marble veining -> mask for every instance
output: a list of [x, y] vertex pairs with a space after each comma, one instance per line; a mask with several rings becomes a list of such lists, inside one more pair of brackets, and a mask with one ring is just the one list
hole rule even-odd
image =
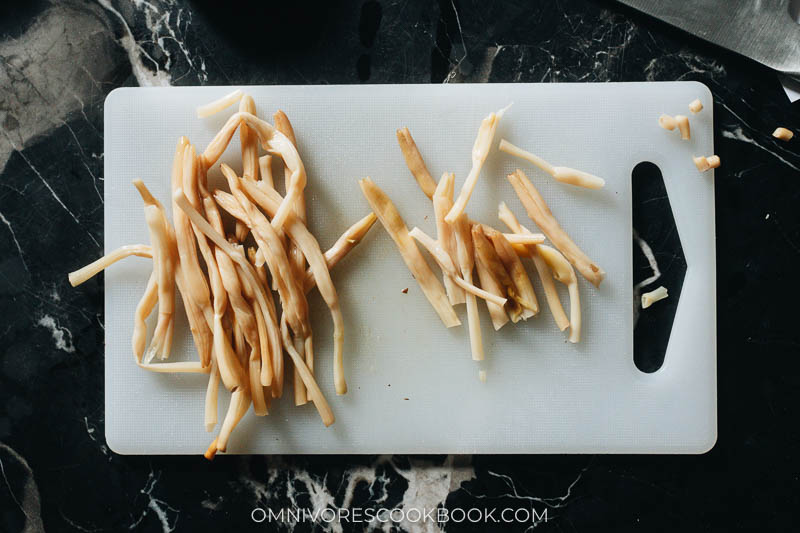
[[[44, 531], [41, 514], [41, 504], [39, 491], [31, 468], [26, 460], [12, 448], [0, 441], [0, 471], [10, 499], [24, 517], [21, 530], [33, 532]], [[14, 473], [10, 472], [12, 464], [15, 468]], [[13, 486], [11, 480], [15, 481]]]
[[[685, 530], [788, 530], [798, 489], [796, 445], [798, 347], [800, 339], [793, 308], [799, 290], [789, 276], [800, 252], [800, 220], [797, 213], [800, 154], [797, 140], [785, 145], [769, 136], [778, 124], [800, 132], [800, 108], [789, 104], [773, 72], [704, 43], [608, 0], [584, 0], [484, 2], [475, 0], [406, 1], [365, 0], [354, 9], [330, 5], [314, 16], [293, 5], [271, 6], [273, 24], [261, 24], [261, 10], [248, 19], [234, 7], [198, 0], [37, 1], [0, 22], [0, 317], [0, 531], [53, 531], [364, 530], [352, 523], [254, 523], [253, 508], [292, 509], [534, 508], [548, 511], [548, 522], [510, 524], [514, 531], [656, 531], [668, 526]], [[724, 164], [716, 173], [720, 443], [708, 455], [697, 457], [578, 456], [442, 456], [220, 457], [210, 465], [197, 457], [125, 457], [110, 452], [103, 437], [103, 299], [101, 278], [73, 290], [64, 274], [101, 253], [103, 206], [103, 99], [115, 86], [212, 84], [337, 83], [589, 82], [699, 80], [714, 93], [716, 146]], [[669, 278], [682, 258], [655, 219], [632, 235], [637, 276], [634, 297]], [[487, 531], [469, 523], [417, 523], [372, 523], [380, 531]]]
[[[397, 499], [390, 508], [403, 509], [433, 509], [445, 504], [449, 495], [460, 488], [463, 483], [475, 479], [475, 473], [468, 456], [446, 456], [443, 460], [407, 459], [407, 464], [400, 464], [391, 456], [378, 456], [367, 464], [355, 466], [347, 470], [332, 491], [326, 475], [320, 477], [304, 469], [280, 462], [269, 468], [265, 482], [246, 476], [240, 480], [252, 499], [253, 505], [263, 508], [278, 508], [284, 498], [292, 510], [305, 509], [312, 513], [326, 509], [345, 510], [363, 506], [362, 498], [365, 491], [369, 502], [377, 506], [385, 506], [389, 502]], [[440, 531], [431, 524], [419, 524], [405, 518], [394, 525], [388, 522], [377, 528], [388, 532], [399, 528], [410, 531]], [[399, 499], [392, 489], [393, 479], [404, 479], [406, 486]], [[323, 531], [343, 532], [343, 524], [335, 522], [324, 526]], [[208, 508], [218, 508], [220, 500], [207, 500], [202, 504]], [[283, 526], [290, 531], [299, 524], [294, 521], [288, 521]]]
[[800, 171], [800, 168], [785, 158], [777, 152], [780, 148], [772, 149], [768, 148], [755, 140], [749, 137], [743, 132], [741, 127], [737, 127], [732, 130], [722, 130], [721, 134], [723, 137], [746, 143], [755, 146], [771, 155], [785, 165], [796, 171]]
[[50, 331], [56, 348], [67, 353], [75, 353], [75, 348], [72, 341], [72, 333], [67, 329], [59, 326], [53, 317], [49, 315], [43, 315], [36, 323], [36, 325], [45, 328]]
[[151, 512], [160, 524], [163, 533], [170, 533], [175, 530], [180, 516], [180, 511], [160, 499], [155, 497], [153, 493], [160, 478], [161, 472], [156, 474], [151, 470], [148, 475], [144, 487], [139, 490], [140, 494], [144, 495], [146, 500], [144, 504], [144, 508], [141, 513], [127, 528], [134, 531]]

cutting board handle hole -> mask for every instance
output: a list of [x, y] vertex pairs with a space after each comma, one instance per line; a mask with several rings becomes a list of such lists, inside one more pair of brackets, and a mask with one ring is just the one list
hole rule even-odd
[[796, 23], [800, 24], [800, 0], [790, 0], [789, 5], [789, 13], [792, 18]]
[[[663, 365], [686, 271], [686, 262], [661, 170], [652, 162], [641, 162], [635, 166], [632, 172], [632, 261], [633, 283], [634, 363], [642, 373], [655, 373]], [[662, 285], [667, 288], [669, 295], [667, 299], [655, 303], [646, 310], [641, 308], [641, 294], [653, 290]]]

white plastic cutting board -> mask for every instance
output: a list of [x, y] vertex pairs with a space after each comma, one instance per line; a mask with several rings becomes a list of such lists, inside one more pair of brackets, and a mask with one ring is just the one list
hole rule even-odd
[[[693, 82], [660, 83], [321, 86], [248, 87], [262, 118], [282, 108], [292, 120], [309, 178], [307, 196], [310, 225], [324, 249], [369, 210], [356, 181], [367, 174], [393, 199], [411, 229], [416, 224], [435, 236], [432, 207], [409, 174], [396, 143], [395, 129], [408, 125], [433, 175], [455, 171], [459, 190], [468, 171], [474, 138], [482, 117], [513, 102], [498, 128], [494, 146], [502, 137], [555, 163], [595, 173], [608, 181], [604, 190], [590, 191], [559, 184], [525, 162], [492, 150], [468, 209], [471, 217], [501, 227], [496, 215], [498, 203], [504, 200], [524, 223], [533, 226], [504, 176], [518, 166], [527, 172], [567, 232], [609, 275], [598, 290], [582, 279], [583, 343], [569, 345], [545, 308], [537, 318], [493, 332], [484, 305], [480, 305], [487, 362], [479, 365], [471, 360], [466, 327], [445, 329], [407, 270], [394, 245], [380, 225], [333, 271], [346, 322], [345, 367], [350, 393], [337, 398], [332, 383], [331, 319], [318, 293], [310, 298], [318, 378], [338, 420], [326, 429], [312, 406], [294, 407], [290, 397], [278, 402], [266, 419], [248, 414], [231, 439], [228, 453], [702, 453], [716, 441], [715, 255], [713, 173], [698, 174], [690, 156], [713, 154], [712, 97], [706, 86]], [[106, 274], [106, 438], [114, 452], [129, 454], [200, 454], [212, 439], [202, 424], [206, 375], [156, 375], [136, 368], [130, 346], [133, 312], [150, 272], [150, 260], [133, 258], [111, 267]], [[194, 108], [231, 91], [229, 86], [114, 90], [105, 103], [105, 248], [148, 241], [141, 202], [130, 182], [139, 176], [164, 203], [168, 203], [169, 174], [175, 143], [182, 134], [203, 149], [233, 110], [200, 121]], [[640, 161], [652, 161], [662, 169], [688, 267], [663, 367], [651, 375], [642, 374], [633, 364], [632, 301], [631, 171]], [[656, 125], [660, 113], [691, 115], [692, 141], [686, 141]], [[194, 350], [181, 310], [173, 350], [175, 361], [194, 358]], [[698, 115], [689, 114], [687, 104], [698, 97], [706, 108]], [[233, 142], [225, 159], [238, 164], [238, 141]], [[227, 406], [228, 393], [221, 391], [220, 421]], [[486, 369], [487, 383], [478, 381], [478, 368]], [[466, 325], [463, 305], [458, 314]]]

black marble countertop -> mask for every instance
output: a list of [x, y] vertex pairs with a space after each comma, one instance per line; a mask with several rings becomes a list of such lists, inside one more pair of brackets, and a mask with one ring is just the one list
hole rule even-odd
[[[291, 529], [291, 525], [252, 521], [253, 508], [364, 509], [457, 508], [546, 510], [548, 518], [536, 531], [789, 531], [799, 516], [800, 328], [797, 323], [798, 284], [790, 278], [800, 260], [800, 138], [785, 144], [770, 137], [776, 125], [800, 131], [800, 107], [789, 103], [773, 72], [609, 1], [576, 0], [487, 2], [478, 0], [326, 2], [315, 8], [302, 1], [283, 5], [178, 0], [12, 1], [0, 5], [0, 472], [0, 531], [213, 531]], [[101, 255], [103, 235], [103, 100], [114, 87], [136, 85], [643, 81], [648, 80], [699, 80], [714, 93], [715, 147], [723, 162], [716, 175], [719, 443], [701, 456], [421, 456], [220, 457], [210, 464], [200, 457], [117, 456], [105, 445], [103, 399], [103, 297], [101, 277], [76, 290], [69, 287], [65, 273]], [[652, 283], [679, 287], [686, 268], [658, 180], [646, 179], [636, 188], [637, 203], [651, 208], [634, 212], [636, 282], [661, 274]], [[667, 340], [676, 297], [642, 317], [635, 336]], [[533, 523], [491, 525], [449, 522], [446, 531], [526, 530]], [[437, 531], [433, 523], [376, 524], [384, 531]], [[645, 371], [658, 367], [658, 353], [642, 353], [638, 362]], [[315, 529], [364, 530], [366, 525], [322, 523]]]

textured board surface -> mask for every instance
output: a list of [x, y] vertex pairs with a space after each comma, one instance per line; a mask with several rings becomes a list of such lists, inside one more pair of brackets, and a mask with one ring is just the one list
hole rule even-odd
[[[580, 278], [583, 314], [583, 342], [569, 345], [545, 308], [537, 318], [493, 332], [484, 306], [480, 303], [486, 362], [471, 362], [464, 307], [457, 308], [464, 327], [445, 329], [407, 270], [389, 237], [380, 225], [332, 272], [346, 321], [345, 367], [350, 393], [335, 397], [332, 379], [332, 323], [324, 303], [316, 292], [309, 298], [319, 381], [338, 420], [325, 429], [312, 406], [296, 407], [285, 397], [263, 419], [248, 413], [230, 441], [229, 453], [702, 453], [716, 441], [716, 353], [713, 171], [699, 175], [690, 156], [713, 154], [712, 99], [706, 86], [693, 82], [664, 83], [323, 86], [248, 86], [262, 118], [282, 108], [292, 120], [308, 174], [309, 225], [324, 249], [369, 210], [356, 181], [367, 174], [393, 199], [410, 228], [416, 225], [435, 235], [432, 207], [407, 170], [395, 139], [395, 129], [408, 125], [434, 177], [453, 170], [458, 191], [470, 167], [470, 151], [482, 117], [513, 102], [499, 125], [494, 146], [502, 137], [559, 165], [574, 167], [606, 178], [606, 189], [590, 191], [559, 184], [525, 162], [492, 149], [468, 209], [471, 217], [498, 227], [497, 204], [504, 200], [525, 225], [532, 226], [505, 176], [517, 166], [527, 172], [567, 232], [609, 275], [598, 290]], [[202, 426], [206, 376], [152, 374], [136, 367], [130, 348], [133, 312], [151, 271], [150, 260], [134, 258], [110, 267], [105, 276], [106, 387], [106, 438], [114, 452], [132, 454], [195, 454], [203, 452], [212, 438]], [[184, 134], [202, 150], [233, 110], [200, 121], [193, 109], [232, 90], [226, 87], [116, 89], [105, 104], [105, 247], [107, 252], [123, 244], [148, 242], [141, 202], [130, 182], [139, 176], [164, 203], [168, 203], [170, 167], [177, 139]], [[631, 170], [642, 160], [656, 163], [663, 174], [688, 266], [664, 366], [654, 374], [643, 374], [633, 364], [631, 201]], [[691, 115], [692, 140], [684, 142], [656, 125], [661, 113]], [[192, 360], [195, 351], [179, 304], [173, 360]], [[237, 137], [222, 160], [240, 168]], [[699, 97], [706, 109], [698, 115], [688, 114], [687, 104]], [[220, 391], [220, 420], [226, 410], [228, 393]], [[487, 371], [487, 383], [478, 381], [479, 368]], [[532, 277], [543, 304], [540, 284]]]

